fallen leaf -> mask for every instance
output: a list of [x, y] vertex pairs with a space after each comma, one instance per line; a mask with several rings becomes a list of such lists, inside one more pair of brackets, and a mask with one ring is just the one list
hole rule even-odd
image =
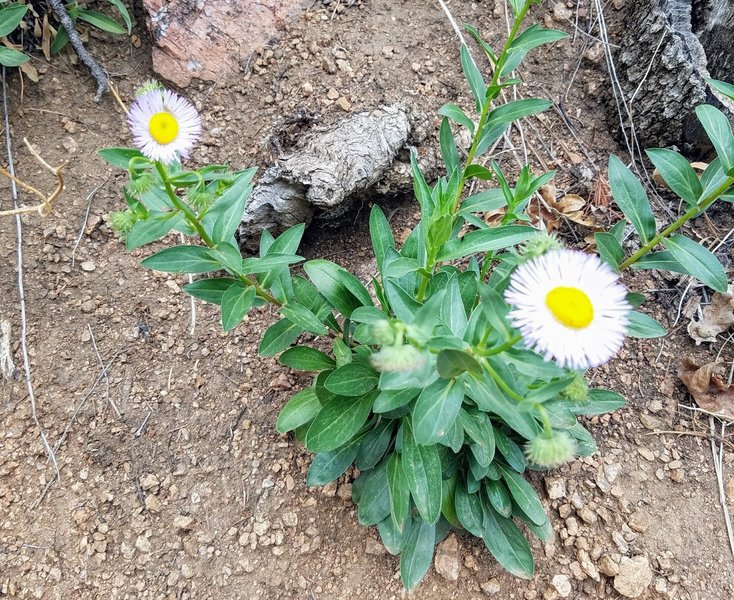
[[734, 295], [732, 295], [732, 287], [730, 286], [728, 291], [724, 294], [717, 292], [713, 295], [711, 302], [708, 306], [703, 309], [702, 318], [698, 321], [690, 321], [687, 328], [689, 334], [694, 340], [697, 346], [704, 342], [715, 342], [718, 334], [726, 330], [734, 324]]
[[701, 367], [687, 358], [683, 361], [679, 375], [680, 379], [686, 386], [698, 406], [706, 411], [718, 414], [727, 419], [734, 419], [734, 387], [726, 382], [726, 376], [727, 364], [720, 362], [707, 363]]

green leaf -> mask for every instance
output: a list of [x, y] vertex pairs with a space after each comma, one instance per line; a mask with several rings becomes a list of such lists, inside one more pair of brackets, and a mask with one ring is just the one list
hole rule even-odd
[[571, 410], [578, 415], [592, 416], [615, 412], [626, 404], [625, 398], [619, 394], [610, 390], [598, 388], [589, 390], [589, 399], [585, 402], [577, 403], [570, 405]]
[[726, 115], [718, 109], [712, 106], [704, 104], [696, 107], [695, 112], [716, 151], [717, 155], [721, 162], [722, 168], [725, 174], [730, 177], [734, 176], [734, 136], [731, 125]]
[[647, 315], [635, 311], [631, 311], [628, 316], [627, 335], [634, 338], [647, 339], [661, 337], [667, 335], [666, 329], [660, 325], [657, 321]]
[[436, 444], [446, 433], [453, 424], [458, 414], [464, 395], [463, 384], [459, 384], [454, 380], [439, 379], [421, 392], [412, 411], [412, 423], [415, 442], [421, 445], [429, 445]]
[[358, 516], [359, 522], [363, 525], [375, 525], [391, 515], [391, 505], [388, 487], [387, 466], [388, 461], [385, 460], [374, 469], [366, 473], [367, 480], [364, 485], [358, 507]]
[[483, 533], [483, 516], [482, 512], [481, 501], [478, 494], [468, 492], [465, 485], [459, 482], [456, 487], [454, 499], [454, 503], [458, 520], [465, 529], [477, 537], [482, 537]]
[[306, 447], [312, 452], [321, 452], [333, 450], [344, 444], [354, 436], [367, 421], [376, 393], [371, 393], [357, 398], [341, 396], [336, 396], [327, 401], [309, 427], [305, 440]]
[[118, 11], [123, 19], [126, 25], [127, 29], [127, 33], [130, 34], [132, 27], [132, 22], [128, 11], [124, 4], [119, 0], [108, 0]]
[[266, 273], [271, 270], [297, 263], [305, 259], [299, 255], [270, 253], [266, 256], [261, 258], [248, 258], [241, 261], [241, 272], [244, 274], [251, 274]]
[[463, 110], [454, 104], [448, 103], [439, 108], [438, 114], [444, 116], [465, 127], [473, 134], [475, 129], [475, 123], [465, 114]]
[[525, 30], [513, 41], [508, 50], [508, 56], [503, 67], [502, 73], [505, 74], [514, 70], [521, 62], [528, 52], [542, 45], [558, 41], [567, 38], [569, 34], [555, 30], [542, 28], [535, 23]]
[[404, 532], [406, 524], [410, 518], [410, 489], [404, 474], [399, 454], [395, 451], [389, 459], [387, 467], [387, 474], [389, 494], [390, 498], [392, 519], [395, 526], [399, 531]]
[[500, 515], [490, 506], [484, 514], [485, 523], [483, 539], [492, 556], [496, 559], [501, 566], [515, 576], [526, 579], [532, 579], [534, 572], [534, 563], [530, 547], [526, 539], [512, 520], [506, 518]]
[[523, 8], [526, 0], [509, 0], [508, 3], [510, 4], [514, 18], [517, 19]]
[[685, 268], [687, 273], [695, 277], [713, 289], [722, 293], [726, 292], [728, 283], [726, 272], [716, 257], [703, 246], [684, 236], [676, 234], [663, 239], [663, 244], [678, 263]]
[[389, 248], [395, 248], [395, 242], [390, 225], [381, 208], [375, 204], [371, 210], [369, 223], [370, 235], [376, 262], [381, 273], [383, 270], [383, 264]]
[[179, 273], [203, 273], [221, 269], [220, 263], [211, 256], [208, 249], [202, 246], [181, 245], [165, 249], [141, 261], [141, 264], [147, 268], [162, 272]]
[[10, 34], [18, 27], [30, 6], [17, 3], [13, 3], [8, 5], [0, 11], [0, 37], [8, 36]]
[[293, 346], [280, 355], [279, 360], [282, 364], [296, 370], [303, 371], [320, 371], [334, 368], [336, 364], [334, 360], [322, 352], [313, 348], [305, 346]]
[[305, 271], [318, 290], [340, 313], [349, 318], [353, 310], [361, 306], [367, 306], [372, 304], [369, 294], [354, 276], [345, 271], [342, 267], [325, 260], [310, 260], [303, 265]]
[[690, 206], [696, 206], [702, 192], [702, 187], [697, 174], [688, 161], [680, 154], [674, 151], [666, 149], [647, 149], [646, 153], [670, 189]]
[[321, 452], [315, 455], [308, 472], [306, 483], [310, 487], [326, 485], [341, 476], [349, 467], [353, 462], [359, 446], [359, 438], [355, 438], [346, 444], [334, 450], [326, 452]]
[[281, 410], [277, 418], [275, 427], [277, 432], [282, 434], [295, 429], [310, 422], [318, 414], [321, 409], [321, 405], [317, 396], [313, 388], [307, 388], [297, 393], [291, 397]]
[[467, 394], [477, 405], [483, 411], [496, 413], [510, 428], [516, 431], [526, 439], [533, 439], [538, 433], [540, 429], [533, 416], [525, 410], [518, 407], [517, 403], [507, 398], [494, 382], [486, 376], [480, 380], [469, 377], [467, 381]]
[[242, 220], [246, 204], [252, 189], [251, 179], [253, 175], [249, 171], [238, 177], [238, 179], [215, 203], [218, 213], [212, 227], [211, 236], [215, 243], [226, 242], [231, 240]]
[[448, 118], [444, 117], [441, 122], [439, 138], [440, 140], [440, 147], [445, 166], [448, 174], [452, 174], [454, 170], [460, 166], [460, 159]]
[[502, 125], [508, 124], [518, 119], [542, 112], [551, 107], [553, 103], [544, 99], [529, 98], [527, 99], [515, 100], [499, 106], [489, 113], [488, 122], [488, 127], [496, 127]]
[[529, 226], [519, 225], [505, 225], [469, 232], [459, 239], [452, 240], [446, 243], [437, 257], [438, 261], [449, 261], [464, 258], [482, 252], [489, 252], [506, 248], [524, 242], [532, 235], [537, 233], [537, 229]]
[[224, 294], [232, 285], [236, 285], [242, 283], [238, 280], [229, 278], [203, 278], [195, 281], [183, 287], [185, 292], [194, 297], [209, 303], [220, 305]]
[[386, 413], [406, 405], [412, 401], [420, 393], [420, 389], [402, 389], [398, 390], [381, 390], [374, 403], [373, 411], [377, 413]]
[[384, 456], [390, 444], [396, 421], [392, 420], [384, 419], [365, 435], [359, 447], [355, 462], [357, 468], [361, 471], [365, 471], [374, 468]]
[[379, 376], [375, 370], [366, 365], [358, 363], [350, 363], [338, 368], [326, 378], [325, 385], [326, 389], [335, 394], [343, 396], [361, 396], [375, 389], [378, 382]]
[[471, 164], [465, 168], [463, 176], [467, 181], [468, 179], [475, 178], [487, 181], [491, 180], [493, 177], [493, 173], [487, 168], [481, 165]]
[[495, 53], [490, 46], [481, 36], [476, 28], [469, 24], [464, 23], [464, 27], [482, 48], [490, 61], [494, 65], [496, 65], [498, 59]]
[[624, 260], [624, 252], [622, 246], [612, 234], [604, 232], [595, 233], [595, 239], [600, 257], [617, 271], [619, 264]]
[[729, 83], [717, 80], [707, 78], [706, 81], [715, 89], [729, 98], [729, 99], [734, 100], [734, 85]]
[[487, 498], [492, 507], [502, 516], [508, 518], [512, 517], [512, 498], [506, 486], [498, 481], [489, 480], [485, 482], [485, 487]]
[[442, 501], [442, 472], [440, 456], [436, 446], [422, 446], [417, 444], [413, 434], [412, 428], [408, 419], [403, 419], [402, 468], [415, 504], [421, 517], [428, 523], [434, 524], [439, 520]]
[[159, 239], [169, 233], [176, 225], [180, 223], [183, 217], [178, 213], [174, 214], [167, 212], [151, 211], [146, 218], [136, 222], [126, 237], [126, 249], [129, 251]]
[[395, 525], [391, 515], [378, 524], [378, 531], [383, 545], [388, 552], [393, 555], [399, 555], [403, 548], [409, 531], [400, 531]]
[[598, 450], [597, 446], [593, 437], [578, 421], [573, 427], [567, 430], [577, 442], [576, 455], [579, 456], [589, 456]]
[[502, 472], [502, 476], [513, 499], [523, 512], [537, 525], [542, 525], [546, 522], [547, 518], [545, 511], [539, 499], [537, 494], [530, 484], [519, 474], [513, 470], [506, 468], [500, 464], [500, 468]]
[[412, 526], [400, 557], [400, 573], [403, 586], [409, 591], [415, 588], [420, 582], [430, 567], [433, 559], [436, 528], [434, 524], [429, 524], [419, 518]]
[[112, 147], [99, 150], [98, 153], [100, 157], [112, 166], [127, 170], [129, 166], [129, 163], [132, 158], [145, 158], [141, 152], [135, 149], [119, 147]]
[[295, 341], [302, 332], [301, 328], [287, 319], [283, 318], [268, 328], [262, 338], [258, 351], [261, 356], [271, 356], [285, 350]]
[[290, 302], [281, 307], [281, 314], [289, 320], [306, 331], [319, 335], [325, 335], [329, 332], [327, 328], [315, 314], [305, 307], [295, 302]]
[[631, 265], [632, 268], [639, 269], [648, 269], [665, 270], [673, 272], [687, 274], [687, 270], [677, 261], [669, 251], [658, 251], [644, 255], [636, 262]]
[[50, 51], [52, 55], [56, 55], [59, 52], [66, 46], [69, 41], [68, 33], [65, 28], [61, 25], [58, 26], [57, 32], [50, 47]]
[[30, 57], [23, 53], [4, 46], [0, 46], [0, 64], [6, 67], [16, 67], [28, 61]]
[[388, 298], [391, 307], [396, 317], [403, 321], [412, 322], [415, 314], [420, 306], [414, 297], [391, 279], [384, 280], [385, 292]]
[[80, 7], [78, 10], [78, 18], [83, 21], [85, 21], [98, 28], [104, 31], [115, 34], [126, 34], [127, 32], [126, 28], [110, 17], [100, 12], [86, 9]]
[[655, 222], [647, 196], [642, 185], [629, 168], [616, 156], [611, 155], [609, 159], [608, 173], [611, 192], [616, 203], [635, 228], [643, 243], [649, 242], [655, 234], [656, 229]]
[[463, 351], [450, 349], [440, 351], [437, 357], [437, 369], [440, 376], [445, 379], [450, 379], [456, 377], [464, 372], [481, 373], [481, 367], [473, 357]]
[[486, 89], [486, 84], [469, 51], [466, 45], [462, 43], [461, 50], [461, 62], [462, 68], [476, 103], [477, 112], [480, 112], [485, 101]]
[[241, 281], [238, 285], [233, 285], [223, 294], [221, 306], [221, 313], [222, 325], [224, 332], [229, 331], [239, 324], [244, 316], [252, 306], [255, 299], [256, 291], [253, 286], [245, 286]]
[[511, 467], [516, 471], [520, 473], [524, 472], [526, 465], [526, 459], [521, 449], [514, 440], [507, 436], [503, 430], [498, 428], [494, 430], [496, 447]]

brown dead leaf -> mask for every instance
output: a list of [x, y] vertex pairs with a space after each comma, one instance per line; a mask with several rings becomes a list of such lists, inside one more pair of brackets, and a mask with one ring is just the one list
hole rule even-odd
[[709, 363], [702, 366], [696, 364], [686, 358], [683, 362], [679, 374], [681, 380], [685, 385], [699, 407], [707, 411], [719, 414], [727, 419], [734, 419], [734, 386], [726, 384], [726, 374], [727, 364], [719, 362]]
[[698, 321], [690, 321], [687, 328], [689, 334], [698, 346], [703, 342], [715, 342], [718, 334], [726, 330], [734, 324], [734, 298], [731, 285], [728, 292], [724, 294], [717, 292], [713, 295], [710, 305], [704, 308], [702, 318]]

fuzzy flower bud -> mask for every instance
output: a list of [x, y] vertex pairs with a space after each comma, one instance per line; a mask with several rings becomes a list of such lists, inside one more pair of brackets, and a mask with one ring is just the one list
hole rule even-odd
[[585, 377], [581, 374], [577, 374], [574, 379], [561, 393], [562, 396], [573, 402], [580, 403], [586, 402], [589, 398], [588, 387]]
[[382, 319], [372, 324], [371, 328], [371, 332], [377, 344], [382, 345], [393, 345], [396, 341], [396, 331], [392, 324], [387, 319]]
[[527, 241], [520, 249], [520, 255], [526, 260], [538, 257], [552, 250], [560, 250], [564, 247], [553, 234], [539, 233]]
[[151, 173], [143, 172], [131, 179], [127, 186], [129, 192], [132, 196], [137, 197], [149, 191], [153, 187], [155, 180]]
[[135, 96], [136, 98], [153, 91], [163, 90], [164, 88], [162, 84], [156, 80], [150, 79], [137, 88], [135, 92]]
[[530, 441], [525, 446], [525, 453], [529, 462], [540, 467], [545, 467], [549, 468], [561, 466], [572, 459], [576, 450], [576, 442], [568, 433], [561, 431], [554, 431], [550, 437], [542, 434]]
[[213, 193], [205, 190], [203, 191], [195, 191], [188, 194], [187, 198], [191, 204], [199, 210], [203, 210], [209, 208], [214, 203], [215, 197]]
[[395, 346], [385, 346], [380, 350], [370, 356], [370, 361], [373, 367], [378, 371], [409, 371], [418, 369], [423, 366], [425, 362], [425, 358], [419, 350], [410, 345], [399, 345]]
[[125, 238], [139, 218], [129, 209], [128, 210], [109, 213], [109, 225], [123, 238]]

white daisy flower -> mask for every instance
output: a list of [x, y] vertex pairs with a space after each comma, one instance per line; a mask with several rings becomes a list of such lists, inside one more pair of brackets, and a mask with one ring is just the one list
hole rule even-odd
[[517, 267], [511, 277], [504, 299], [515, 308], [509, 314], [510, 321], [520, 332], [527, 346], [542, 355], [546, 360], [555, 359], [559, 366], [582, 370], [608, 362], [622, 347], [627, 326], [627, 317], [631, 308], [626, 299], [626, 290], [618, 281], [618, 275], [595, 255], [569, 250], [555, 250], [533, 259]]
[[147, 158], [168, 164], [182, 158], [186, 158], [189, 151], [200, 136], [202, 127], [200, 116], [192, 104], [187, 100], [168, 90], [160, 89], [148, 91], [137, 97], [129, 111], [128, 122], [136, 145]]

